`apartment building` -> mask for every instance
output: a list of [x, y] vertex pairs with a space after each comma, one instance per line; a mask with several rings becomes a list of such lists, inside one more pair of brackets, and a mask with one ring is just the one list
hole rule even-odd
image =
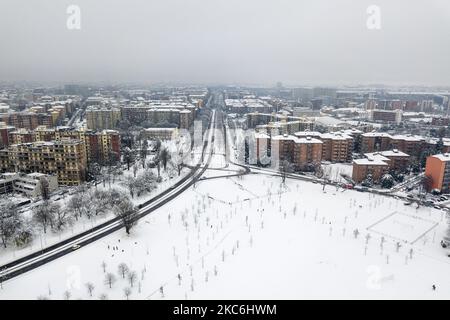
[[295, 132], [308, 130], [312, 131], [314, 128], [314, 121], [304, 117], [296, 117], [273, 113], [267, 113], [254, 112], [246, 114], [246, 123], [248, 128], [264, 128], [265, 125], [268, 131], [271, 126], [285, 127], [288, 132], [280, 133], [278, 134], [283, 134], [285, 133], [292, 134]]
[[360, 183], [366, 179], [369, 174], [371, 175], [373, 180], [375, 183], [379, 181], [383, 175], [389, 171], [389, 166], [387, 162], [388, 158], [378, 157], [368, 157], [366, 158], [353, 160], [352, 180], [357, 183]]
[[390, 149], [392, 137], [388, 134], [383, 132], [370, 132], [362, 134], [361, 139], [361, 153], [371, 153], [377, 151], [387, 150]]
[[16, 128], [24, 128], [29, 130], [33, 130], [40, 125], [44, 125], [50, 127], [54, 125], [53, 119], [51, 115], [43, 113], [23, 112], [9, 112], [11, 113], [0, 114], [0, 122], [4, 122], [6, 124], [10, 126], [14, 126]]
[[14, 181], [21, 175], [18, 173], [3, 173], [1, 174], [0, 175], [0, 194], [5, 194], [10, 193], [14, 191]]
[[429, 144], [426, 139], [420, 136], [408, 135], [394, 135], [392, 136], [386, 133], [380, 132], [371, 132], [362, 134], [361, 147], [361, 153], [369, 153], [379, 151], [383, 151], [392, 149], [396, 149], [406, 153], [414, 156], [418, 156]]
[[9, 133], [9, 140], [10, 144], [17, 144], [33, 142], [34, 141], [34, 137], [33, 132], [27, 129], [21, 128], [18, 129]]
[[188, 103], [152, 103], [148, 104], [128, 105], [121, 108], [122, 119], [130, 121], [132, 123], [147, 121], [154, 125], [166, 122], [176, 124], [179, 128], [188, 129], [194, 121], [196, 112], [196, 106]]
[[300, 170], [308, 170], [322, 161], [322, 147], [323, 143], [321, 140], [310, 137], [306, 137], [304, 138], [297, 138], [294, 144], [293, 164]]
[[[344, 132], [346, 131], [339, 131], [328, 133], [323, 133], [311, 131], [303, 131], [294, 133], [295, 137], [301, 138], [308, 137], [315, 138], [323, 142], [322, 147], [322, 154], [321, 161], [342, 162], [350, 162], [352, 158], [353, 148], [354, 150], [354, 137], [351, 135]], [[347, 131], [351, 133], [351, 130]]]
[[355, 182], [359, 183], [366, 179], [368, 174], [371, 174], [374, 182], [378, 182], [381, 177], [392, 170], [402, 172], [408, 166], [410, 159], [409, 155], [396, 149], [364, 154], [365, 158], [353, 160], [353, 168], [352, 177]]
[[85, 145], [83, 141], [77, 140], [63, 140], [50, 142], [42, 141], [37, 142], [11, 145], [8, 149], [0, 150], [0, 168], [1, 172], [14, 172], [31, 173], [36, 172], [53, 175], [57, 175], [59, 184], [70, 186], [78, 185], [85, 180], [87, 162]]
[[154, 108], [147, 110], [146, 115], [146, 120], [152, 123], [152, 124], [165, 123], [163, 122], [180, 125], [180, 110], [176, 109], [169, 109], [171, 108], [161, 109]]
[[293, 164], [297, 170], [306, 170], [321, 162], [322, 158], [322, 146], [323, 142], [317, 139], [309, 137], [301, 138], [286, 134], [284, 135], [273, 136], [271, 139], [271, 153], [272, 159], [278, 157], [279, 161], [287, 160]]
[[436, 189], [446, 193], [450, 191], [450, 153], [446, 153], [442, 154], [433, 155], [428, 157], [426, 162], [425, 175], [431, 178], [431, 182], [428, 191], [431, 191], [432, 189]]
[[37, 197], [43, 194], [43, 190], [42, 189], [43, 185], [42, 181], [45, 180], [45, 184], [48, 192], [52, 192], [58, 188], [58, 181], [56, 175], [48, 175], [41, 173], [34, 172], [29, 174], [11, 173], [6, 173], [0, 174], [0, 194], [15, 192], [20, 193], [26, 196], [31, 197]]
[[276, 108], [267, 102], [263, 100], [252, 97], [248, 97], [243, 99], [225, 99], [225, 107], [229, 113], [235, 113], [240, 114], [258, 112], [269, 114]]
[[81, 129], [77, 130], [67, 127], [47, 128], [43, 127], [39, 127], [32, 132], [33, 136], [33, 141], [60, 141], [66, 139], [74, 139], [83, 141], [85, 146], [85, 152], [88, 162], [95, 162], [102, 163], [121, 158], [120, 157], [120, 135], [118, 131], [114, 130], [108, 130], [94, 131]]
[[353, 137], [340, 132], [329, 133], [321, 134], [319, 139], [323, 142], [322, 159], [323, 161], [340, 162], [350, 162], [352, 158], [353, 146]]
[[115, 107], [110, 108], [97, 106], [91, 106], [86, 109], [86, 124], [88, 129], [95, 130], [102, 129], [100, 130], [107, 129], [112, 129], [116, 128], [118, 123], [121, 119], [121, 110], [118, 108], [113, 108]]
[[400, 171], [404, 171], [408, 167], [411, 156], [401, 151], [396, 149], [391, 149], [393, 150], [389, 150], [372, 153], [366, 153], [364, 156], [367, 158], [378, 158], [384, 161], [388, 164], [389, 170]]
[[13, 131], [15, 131], [15, 127], [6, 125], [6, 123], [2, 122], [0, 122], [0, 148], [3, 148], [9, 146], [10, 142], [10, 133]]
[[373, 121], [386, 122], [396, 123], [399, 124], [402, 120], [402, 110], [399, 109], [395, 110], [383, 110], [375, 109], [369, 111], [369, 120]]
[[426, 141], [423, 137], [419, 136], [409, 135], [394, 135], [391, 139], [391, 148], [393, 148], [412, 155], [419, 155], [423, 151], [426, 146]]
[[256, 157], [257, 161], [254, 163], [261, 162], [261, 159], [265, 156], [270, 156], [271, 154], [271, 140], [269, 135], [265, 133], [257, 132], [256, 131], [254, 135], [255, 139], [254, 152], [253, 154], [257, 156]]

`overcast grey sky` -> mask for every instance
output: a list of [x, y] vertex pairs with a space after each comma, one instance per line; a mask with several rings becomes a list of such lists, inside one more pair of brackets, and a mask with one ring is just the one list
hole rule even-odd
[[[264, 84], [274, 84], [277, 80], [287, 84], [345, 84], [368, 83], [450, 85], [450, 0], [199, 0], [0, 0], [0, 80], [31, 80], [77, 82], [95, 81], [172, 82]], [[373, 3], [381, 8], [381, 30], [369, 30], [366, 25], [367, 17], [366, 8]], [[81, 8], [81, 30], [67, 30], [66, 23], [68, 16], [66, 9], [73, 3]]]

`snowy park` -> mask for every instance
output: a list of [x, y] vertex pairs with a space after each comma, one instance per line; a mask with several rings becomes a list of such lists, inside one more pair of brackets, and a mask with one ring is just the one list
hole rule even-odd
[[142, 219], [129, 235], [120, 230], [100, 240], [36, 269], [3, 283], [0, 292], [0, 299], [316, 299], [450, 299], [450, 281], [447, 270], [450, 259], [439, 244], [447, 226], [444, 212], [433, 208], [404, 206], [403, 202], [391, 197], [340, 189], [328, 186], [322, 191], [322, 185], [290, 179], [283, 185], [280, 178], [260, 174], [200, 181], [171, 202]]

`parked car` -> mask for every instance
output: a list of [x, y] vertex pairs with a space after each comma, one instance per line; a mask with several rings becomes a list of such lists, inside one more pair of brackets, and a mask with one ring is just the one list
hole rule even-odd
[[431, 194], [436, 195], [442, 194], [440, 193], [442, 192], [438, 189], [432, 189], [431, 192]]
[[369, 190], [369, 188], [367, 187], [359, 186], [355, 186], [354, 189], [360, 192], [365, 192]]

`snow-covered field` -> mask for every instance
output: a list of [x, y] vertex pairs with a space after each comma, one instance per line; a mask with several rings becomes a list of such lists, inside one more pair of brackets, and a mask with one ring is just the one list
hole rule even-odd
[[324, 175], [333, 181], [341, 181], [343, 180], [340, 174], [344, 174], [348, 176], [348, 177], [352, 177], [352, 164], [344, 163], [324, 163], [323, 166]]
[[[111, 299], [125, 299], [123, 288], [131, 287], [129, 281], [118, 274], [118, 264], [125, 263], [138, 274], [131, 290], [130, 299], [287, 299], [340, 298], [381, 299], [450, 298], [449, 259], [439, 243], [446, 227], [444, 213], [431, 208], [404, 206], [402, 200], [348, 190], [344, 191], [327, 186], [324, 193], [321, 185], [288, 179], [286, 186], [281, 186], [281, 178], [262, 175], [249, 175], [242, 178], [226, 178], [201, 181], [170, 203], [141, 220], [129, 236], [122, 230], [46, 265], [4, 283], [0, 295], [0, 299], [35, 299], [39, 296], [62, 300], [65, 291], [69, 291], [71, 299], [97, 299], [104, 293]], [[106, 262], [106, 271], [114, 274], [117, 279], [111, 289], [104, 283], [105, 275], [101, 263]], [[95, 287], [92, 298], [84, 285], [91, 281]], [[434, 292], [431, 288], [433, 284], [438, 288]]]

